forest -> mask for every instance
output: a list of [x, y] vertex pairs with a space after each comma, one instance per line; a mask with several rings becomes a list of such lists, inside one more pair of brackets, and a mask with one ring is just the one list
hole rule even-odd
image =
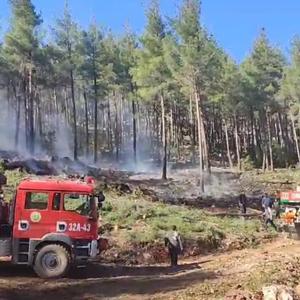
[[[203, 187], [203, 175], [218, 161], [232, 168], [242, 169], [259, 168], [270, 171], [275, 168], [294, 167], [300, 162], [299, 137], [300, 71], [300, 38], [296, 37], [291, 40], [290, 53], [286, 55], [268, 39], [267, 29], [262, 28], [244, 61], [237, 63], [218, 43], [214, 37], [203, 25], [201, 19], [201, 5], [199, 0], [182, 0], [176, 16], [172, 18], [162, 17], [158, 0], [151, 0], [146, 11], [147, 23], [142, 35], [138, 36], [126, 26], [122, 35], [116, 35], [93, 20], [87, 29], [82, 28], [74, 21], [67, 4], [63, 13], [47, 31], [42, 25], [43, 20], [30, 0], [10, 0], [11, 16], [8, 30], [1, 33], [0, 56], [0, 81], [2, 113], [7, 113], [10, 123], [6, 125], [13, 143], [11, 147], [16, 150], [24, 149], [33, 156], [41, 148], [49, 155], [63, 155], [61, 147], [54, 147], [55, 143], [70, 143], [73, 158], [89, 157], [96, 163], [104, 159], [119, 161], [129, 159], [135, 162], [151, 158], [161, 166], [163, 179], [167, 178], [168, 164], [173, 162], [194, 163], [199, 164], [200, 182]], [[65, 128], [70, 129], [67, 136], [59, 139]]]

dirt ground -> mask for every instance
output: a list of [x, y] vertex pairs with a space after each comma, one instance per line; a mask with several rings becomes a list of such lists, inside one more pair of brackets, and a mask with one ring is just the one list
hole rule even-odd
[[[248, 288], [253, 290], [259, 289], [266, 279], [264, 275], [268, 277], [276, 276], [275, 272], [281, 272], [282, 265], [287, 266], [293, 265], [295, 259], [300, 259], [300, 242], [281, 237], [272, 243], [261, 246], [255, 249], [248, 249], [222, 254], [217, 254], [199, 257], [192, 260], [181, 261], [181, 265], [176, 269], [172, 269], [165, 265], [143, 266], [126, 267], [121, 265], [106, 265], [92, 264], [87, 270], [77, 270], [71, 273], [70, 277], [56, 281], [45, 281], [37, 278], [32, 271], [25, 268], [11, 266], [6, 263], [0, 263], [0, 300], [23, 299], [21, 300], [43, 298], [43, 300], [58, 299], [136, 299], [224, 299], [225, 295], [236, 289]], [[293, 267], [284, 271], [287, 276], [297, 277], [299, 273], [293, 274]], [[267, 274], [262, 274], [259, 270], [263, 270]], [[294, 279], [299, 281], [299, 277]]]
[[[237, 293], [250, 293], [252, 298], [239, 298], [243, 299], [261, 299], [260, 292], [263, 286], [274, 283], [285, 284], [294, 287], [300, 282], [300, 271], [296, 270], [300, 262], [300, 241], [288, 239], [284, 236], [280, 236], [279, 238], [270, 243], [261, 245], [253, 249], [237, 250], [220, 254], [211, 254], [180, 261], [180, 266], [176, 269], [160, 264], [148, 266], [131, 266], [94, 263], [87, 269], [75, 270], [71, 272], [69, 277], [55, 281], [47, 281], [37, 278], [32, 270], [22, 267], [12, 266], [4, 262], [0, 263], [0, 300], [35, 299], [51, 300], [66, 299], [100, 299], [150, 300], [222, 299], [234, 300]], [[131, 177], [131, 184], [151, 189], [164, 201], [177, 203], [181, 199], [196, 200], [198, 205], [202, 203], [207, 212], [214, 214], [221, 214], [236, 213], [236, 200], [231, 194], [238, 194], [240, 183], [235, 175], [219, 172], [215, 174], [214, 179], [211, 183], [211, 191], [218, 191], [221, 195], [209, 194], [209, 199], [202, 199], [194, 192], [196, 183], [189, 171], [182, 170], [173, 175], [173, 179], [162, 185], [159, 179], [148, 179], [141, 176]], [[255, 178], [251, 175], [247, 183]]]

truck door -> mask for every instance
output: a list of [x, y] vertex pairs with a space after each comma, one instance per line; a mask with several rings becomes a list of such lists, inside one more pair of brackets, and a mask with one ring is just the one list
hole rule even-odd
[[61, 220], [62, 222], [58, 225], [65, 226], [65, 230], [67, 234], [71, 237], [75, 239], [95, 239], [95, 235], [97, 231], [97, 220], [93, 220], [91, 217], [91, 211], [96, 209], [91, 207], [91, 205], [93, 202], [90, 195], [82, 193], [63, 193], [61, 200]]
[[35, 239], [39, 239], [49, 232], [50, 227], [52, 222], [49, 214], [50, 206], [50, 201], [52, 194], [51, 192], [31, 191], [22, 191], [23, 201], [18, 204], [22, 207], [15, 207], [18, 211], [18, 217], [15, 221], [15, 230], [17, 230], [17, 234], [13, 234], [17, 237], [22, 238]]

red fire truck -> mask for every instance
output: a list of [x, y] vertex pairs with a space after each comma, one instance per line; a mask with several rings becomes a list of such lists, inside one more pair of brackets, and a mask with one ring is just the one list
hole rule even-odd
[[280, 193], [280, 199], [279, 203], [281, 210], [281, 220], [284, 227], [287, 231], [292, 232], [296, 232], [299, 237], [300, 237], [300, 190], [299, 186], [296, 190], [292, 190], [283, 192]]
[[32, 266], [37, 275], [43, 278], [56, 278], [66, 275], [71, 265], [84, 264], [99, 253], [98, 222], [98, 210], [104, 200], [103, 193], [102, 197], [96, 194], [92, 179], [84, 182], [77, 180], [37, 179], [28, 179], [21, 182], [17, 189], [15, 197], [11, 204], [9, 213], [3, 213], [6, 207], [2, 204], [2, 216], [0, 220], [0, 257], [11, 257], [12, 263]]

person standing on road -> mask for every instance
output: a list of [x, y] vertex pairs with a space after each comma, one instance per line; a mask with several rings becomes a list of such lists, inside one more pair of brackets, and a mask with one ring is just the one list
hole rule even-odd
[[168, 250], [172, 268], [173, 267], [178, 265], [178, 255], [183, 252], [183, 247], [180, 235], [179, 234], [176, 226], [173, 226], [172, 231], [168, 233], [166, 237], [165, 238], [165, 245], [168, 249]]
[[242, 214], [246, 214], [247, 204], [247, 198], [245, 194], [243, 193], [244, 194], [240, 194], [239, 199], [239, 204], [240, 210]]
[[266, 193], [262, 199], [262, 206], [264, 210], [264, 213], [265, 223], [267, 227], [269, 223], [277, 232], [277, 228], [273, 221], [273, 212], [272, 208], [273, 206], [273, 202], [271, 198], [269, 197], [267, 193]]

